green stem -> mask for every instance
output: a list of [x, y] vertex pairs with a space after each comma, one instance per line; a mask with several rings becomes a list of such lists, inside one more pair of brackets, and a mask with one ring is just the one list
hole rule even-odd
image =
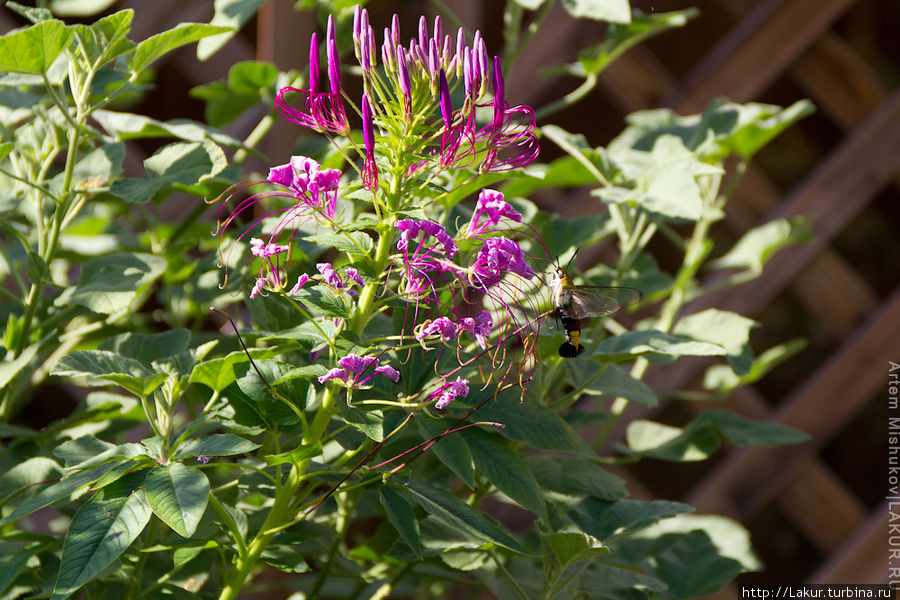
[[554, 113], [564, 109], [574, 104], [582, 99], [589, 93], [590, 93], [597, 84], [597, 79], [596, 75], [592, 73], [588, 73], [583, 83], [577, 88], [562, 98], [544, 106], [537, 110], [535, 114], [537, 120], [541, 120]]
[[[656, 321], [654, 328], [665, 333], [669, 332], [674, 323], [677, 314], [686, 302], [688, 287], [703, 263], [707, 253], [705, 243], [712, 221], [705, 217], [701, 217], [695, 224], [691, 237], [687, 245], [682, 265], [673, 284], [670, 295], [665, 302]], [[628, 400], [620, 396], [614, 400], [610, 408], [610, 418], [599, 431], [597, 439], [598, 444], [602, 443], [628, 405]], [[633, 378], [640, 380], [645, 374], [649, 366], [649, 361], [643, 356], [637, 359], [630, 373]]]
[[[239, 549], [234, 568], [228, 575], [226, 583], [219, 596], [219, 600], [233, 600], [237, 598], [240, 591], [252, 576], [252, 571], [261, 554], [284, 524], [291, 522], [294, 518], [292, 503], [310, 463], [308, 459], [293, 465], [283, 485], [278, 489], [271, 509], [264, 522], [244, 551]], [[321, 438], [335, 410], [334, 386], [327, 386], [325, 391], [322, 402], [312, 422], [303, 437], [303, 443], [310, 443]]]

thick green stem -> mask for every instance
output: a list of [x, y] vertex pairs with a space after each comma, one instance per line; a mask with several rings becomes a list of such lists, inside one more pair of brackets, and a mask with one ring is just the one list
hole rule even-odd
[[[677, 314], [683, 306], [686, 300], [688, 287], [701, 266], [706, 255], [705, 241], [712, 221], [706, 218], [702, 218], [695, 223], [690, 241], [687, 246], [681, 268], [677, 275], [670, 294], [660, 311], [654, 328], [667, 334], [673, 325]], [[598, 443], [603, 441], [618, 419], [624, 412], [628, 405], [628, 399], [620, 397], [614, 400], [610, 408], [610, 418], [598, 434]], [[643, 357], [638, 357], [630, 373], [633, 378], [640, 380], [645, 374], [649, 366], [649, 361]]]
[[[293, 501], [310, 463], [308, 459], [292, 466], [287, 478], [277, 491], [273, 505], [262, 526], [247, 546], [245, 552], [239, 552], [234, 568], [227, 576], [226, 584], [220, 594], [218, 600], [233, 600], [237, 598], [240, 591], [252, 576], [252, 571], [263, 552], [276, 534], [285, 525], [295, 519]], [[328, 386], [325, 391], [322, 402], [311, 425], [304, 434], [303, 443], [311, 443], [321, 438], [335, 410], [334, 387]]]

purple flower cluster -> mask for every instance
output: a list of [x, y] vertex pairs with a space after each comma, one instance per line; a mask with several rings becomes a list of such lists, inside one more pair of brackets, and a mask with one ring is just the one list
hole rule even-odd
[[[302, 156], [293, 156], [289, 163], [270, 168], [267, 180], [245, 182], [230, 188], [227, 193], [229, 199], [252, 186], [262, 184], [267, 186], [266, 191], [255, 193], [240, 201], [227, 216], [222, 217], [229, 202], [224, 202], [219, 210], [219, 229], [223, 232], [243, 215], [250, 213], [260, 202], [275, 199], [288, 200], [286, 205], [267, 212], [244, 227], [236, 241], [241, 240], [268, 221], [266, 239], [250, 237], [251, 255], [262, 259], [258, 274], [250, 295], [254, 299], [267, 285], [280, 290], [284, 285], [277, 255], [290, 252], [290, 246], [276, 243], [284, 230], [290, 230], [289, 243], [297, 232], [299, 223], [317, 215], [329, 220], [335, 217], [341, 171], [334, 169], [322, 168], [315, 160]], [[228, 257], [221, 257], [222, 264], [228, 264]]]
[[464, 233], [464, 237], [471, 238], [503, 230], [498, 226], [505, 220], [520, 224], [522, 216], [509, 204], [505, 201], [502, 193], [498, 191], [489, 189], [483, 189], [478, 198], [473, 215]]
[[[334, 368], [317, 379], [321, 383], [334, 379], [342, 381], [349, 388], [358, 387], [364, 384], [377, 374], [383, 375], [395, 383], [399, 381], [400, 373], [390, 365], [381, 365], [378, 357], [368, 355], [364, 356], [349, 353], [338, 361], [339, 367]], [[370, 373], [370, 367], [374, 367]]]
[[[382, 71], [376, 70], [376, 39], [366, 10], [357, 7], [354, 16], [353, 38], [356, 56], [362, 66], [365, 89], [362, 104], [364, 138], [367, 128], [373, 127], [373, 114], [385, 125], [399, 114], [408, 122], [425, 126], [418, 133], [427, 144], [433, 144], [428, 153], [435, 156], [438, 170], [473, 166], [482, 171], [501, 171], [524, 166], [536, 159], [539, 153], [534, 109], [526, 105], [510, 107], [505, 98], [505, 85], [499, 58], [490, 59], [480, 32], [476, 31], [471, 46], [466, 43], [465, 31], [461, 28], [454, 35], [444, 34], [441, 16], [436, 17], [431, 28], [424, 17], [419, 20], [418, 35], [405, 44], [401, 40], [398, 16], [394, 15], [390, 27], [385, 28], [381, 45]], [[476, 109], [482, 106], [492, 108], [492, 119], [480, 127], [476, 122]], [[461, 85], [465, 94], [462, 105], [454, 109], [450, 93]], [[368, 144], [363, 178], [372, 180]], [[440, 120], [431, 119], [435, 103], [440, 107]], [[487, 102], [488, 88], [493, 90], [493, 98]], [[371, 184], [364, 181], [367, 188], [372, 189]]]
[[[459, 268], [451, 261], [459, 249], [442, 225], [426, 220], [403, 219], [394, 224], [401, 233], [396, 247], [400, 251], [403, 268], [401, 290], [412, 299], [418, 299], [426, 295], [435, 296], [436, 286], [443, 285], [456, 278]], [[432, 237], [438, 243], [428, 243]]]
[[454, 321], [447, 317], [439, 317], [424, 324], [416, 336], [420, 340], [432, 335], [440, 335], [444, 341], [451, 341], [458, 338], [461, 334], [466, 333], [479, 344], [482, 349], [486, 348], [486, 342], [491, 334], [493, 323], [490, 313], [485, 310], [472, 317], [464, 317]]
[[468, 380], [457, 377], [456, 381], [445, 383], [430, 395], [430, 399], [435, 399], [434, 407], [439, 410], [442, 410], [448, 406], [450, 402], [458, 396], [465, 396], [469, 393]]

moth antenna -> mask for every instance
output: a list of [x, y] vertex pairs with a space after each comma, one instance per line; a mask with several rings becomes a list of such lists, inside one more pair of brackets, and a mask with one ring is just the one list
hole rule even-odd
[[572, 256], [568, 262], [564, 270], [568, 271], [569, 267], [577, 255], [578, 251], [580, 250], [580, 246], [576, 248], [576, 249]]

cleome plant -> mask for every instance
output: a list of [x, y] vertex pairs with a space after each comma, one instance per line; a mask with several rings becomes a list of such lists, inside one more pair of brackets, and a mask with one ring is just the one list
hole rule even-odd
[[[724, 444], [776, 446], [806, 440], [803, 432], [719, 410], [700, 410], [682, 427], [652, 421], [627, 408], [726, 397], [803, 348], [797, 340], [756, 354], [748, 342], [754, 320], [695, 302], [715, 290], [753, 279], [777, 249], [807, 237], [802, 219], [778, 219], [748, 232], [729, 249], [715, 246], [710, 235], [749, 161], [772, 138], [813, 109], [805, 100], [786, 108], [715, 100], [702, 114], [681, 116], [665, 108], [632, 113], [621, 135], [600, 148], [550, 122], [556, 111], [579, 104], [605, 66], [637, 42], [685, 23], [695, 11], [644, 14], [620, 0], [563, 2], [573, 16], [608, 21], [606, 37], [560, 69], [584, 83], [537, 110], [507, 96], [504, 76], [546, 19], [554, 1], [508, 1], [503, 40], [490, 41], [440, 15], [404, 32], [398, 17], [376, 25], [364, 6], [315, 2], [320, 26], [310, 39], [308, 69], [283, 73], [264, 61], [235, 64], [226, 79], [190, 91], [207, 103], [206, 121], [162, 121], [127, 110], [151, 88], [153, 62], [196, 40], [205, 57], [234, 27], [186, 23], [136, 43], [129, 37], [134, 11], [117, 11], [90, 24], [67, 24], [45, 9], [6, 4], [31, 24], [0, 37], [0, 269], [4, 278], [0, 394], [0, 598], [233, 598], [268, 590], [294, 598], [431, 598], [453, 593], [486, 598], [687, 598], [712, 594], [743, 572], [761, 569], [743, 526], [723, 516], [699, 515], [680, 501], [631, 499], [616, 466], [644, 460], [679, 462], [706, 460]], [[652, 364], [697, 359], [706, 366], [703, 387], [690, 395], [655, 391], [643, 381]], [[537, 207], [534, 195], [574, 187], [589, 189], [600, 213], [565, 221]], [[256, 148], [276, 123], [303, 136], [292, 156], [263, 157]], [[617, 259], [578, 273], [575, 254], [599, 244]], [[223, 129], [260, 105], [268, 109], [243, 141]], [[124, 174], [134, 140], [154, 140], [157, 148], [136, 172]], [[266, 160], [268, 173], [252, 174], [250, 160]], [[675, 267], [664, 271], [653, 256], [661, 251]]]

